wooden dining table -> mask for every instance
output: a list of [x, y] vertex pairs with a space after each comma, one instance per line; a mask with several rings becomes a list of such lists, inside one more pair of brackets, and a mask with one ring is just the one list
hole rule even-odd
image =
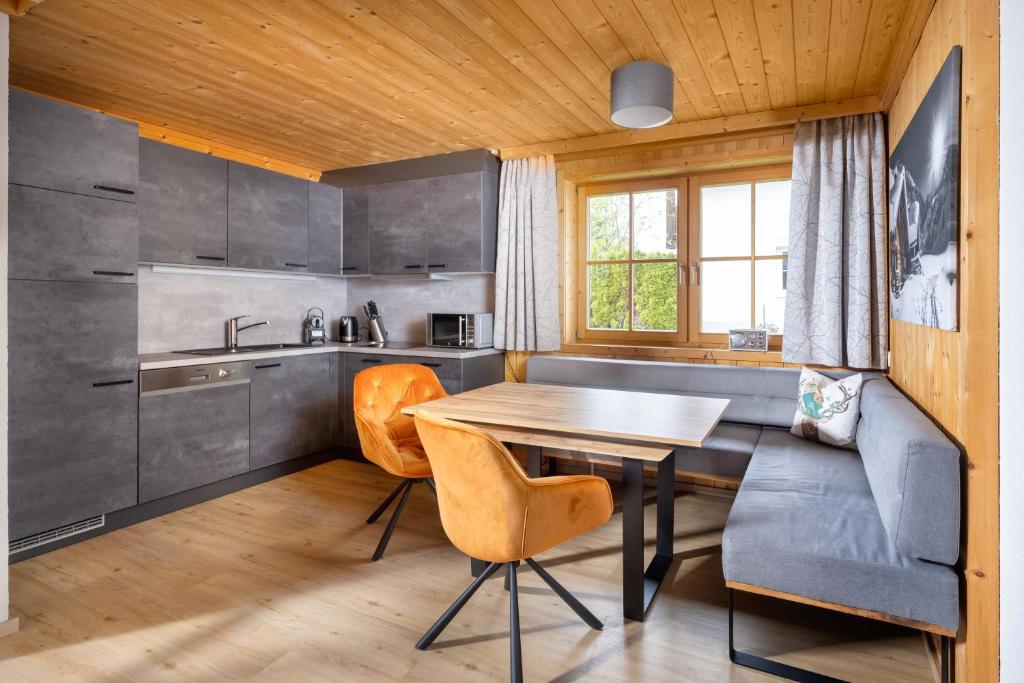
[[[542, 448], [557, 449], [621, 463], [622, 473], [623, 613], [626, 620], [642, 621], [674, 558], [675, 452], [678, 447], [701, 447], [721, 418], [730, 401], [723, 399], [536, 383], [500, 383], [404, 408], [406, 415], [424, 409], [443, 417], [476, 425], [506, 444], [526, 446], [528, 475], [534, 477], [541, 476]], [[644, 465], [655, 465], [657, 498], [655, 555], [647, 566], [644, 562]], [[473, 561], [474, 576], [483, 570], [483, 562]]]

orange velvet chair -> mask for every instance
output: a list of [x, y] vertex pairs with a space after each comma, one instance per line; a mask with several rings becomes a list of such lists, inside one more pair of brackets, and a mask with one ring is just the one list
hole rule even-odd
[[378, 507], [367, 520], [368, 525], [374, 523], [399, 495], [398, 504], [373, 555], [374, 562], [382, 557], [414, 485], [423, 482], [434, 488], [430, 464], [420, 443], [412, 417], [401, 413], [403, 407], [443, 397], [447, 394], [433, 371], [424, 366], [416, 364], [388, 364], [363, 370], [355, 375], [353, 395], [355, 421], [362, 452], [365, 457], [389, 473], [403, 478], [402, 482]]
[[524, 561], [593, 629], [602, 629], [602, 623], [537, 563], [532, 557], [571, 538], [603, 525], [610, 517], [614, 506], [608, 481], [596, 476], [557, 476], [529, 479], [513, 455], [501, 443], [481, 429], [435, 416], [422, 409], [415, 416], [415, 424], [434, 474], [443, 528], [454, 545], [464, 553], [489, 563], [480, 575], [458, 598], [417, 643], [416, 648], [423, 650], [430, 645], [484, 582], [501, 566], [506, 567], [506, 587], [510, 593], [511, 680], [522, 681], [522, 670], [516, 571], [520, 561]]

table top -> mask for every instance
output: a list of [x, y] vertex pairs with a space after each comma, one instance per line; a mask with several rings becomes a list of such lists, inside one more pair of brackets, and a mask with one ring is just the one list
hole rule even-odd
[[587, 435], [638, 442], [700, 447], [719, 421], [729, 403], [727, 399], [709, 398], [546, 384], [500, 383], [405, 408], [404, 413], [413, 414], [420, 409], [451, 419], [475, 423]]

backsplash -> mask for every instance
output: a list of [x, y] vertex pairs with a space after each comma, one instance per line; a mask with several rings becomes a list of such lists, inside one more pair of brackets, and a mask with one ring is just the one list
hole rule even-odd
[[252, 316], [240, 324], [270, 319], [272, 325], [253, 328], [240, 333], [240, 343], [302, 342], [302, 325], [309, 307], [320, 306], [328, 317], [330, 338], [337, 338], [337, 318], [350, 310], [346, 303], [346, 279], [318, 276], [314, 281], [231, 277], [185, 273], [156, 273], [148, 266], [140, 265], [138, 276], [139, 302], [139, 352], [145, 353], [218, 346], [225, 344], [225, 322], [228, 318], [248, 313]]
[[348, 280], [348, 313], [358, 315], [361, 325], [365, 324], [365, 318], [361, 305], [372, 298], [377, 303], [391, 340], [420, 343], [425, 342], [426, 313], [435, 312], [463, 312], [467, 313], [494, 312], [494, 276], [490, 274], [476, 275], [459, 275], [450, 280], [388, 280], [373, 278], [355, 278]]

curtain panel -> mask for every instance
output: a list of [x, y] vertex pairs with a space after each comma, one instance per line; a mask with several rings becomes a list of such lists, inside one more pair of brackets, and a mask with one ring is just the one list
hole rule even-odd
[[555, 164], [552, 156], [507, 160], [502, 164], [500, 182], [495, 289], [496, 293], [494, 343], [495, 348], [519, 351], [552, 351], [560, 348], [558, 293], [558, 257]]
[[794, 145], [790, 223], [790, 240], [782, 357], [785, 362], [871, 369], [886, 369], [888, 348], [885, 225], [886, 140], [883, 114], [875, 113], [796, 124]]

